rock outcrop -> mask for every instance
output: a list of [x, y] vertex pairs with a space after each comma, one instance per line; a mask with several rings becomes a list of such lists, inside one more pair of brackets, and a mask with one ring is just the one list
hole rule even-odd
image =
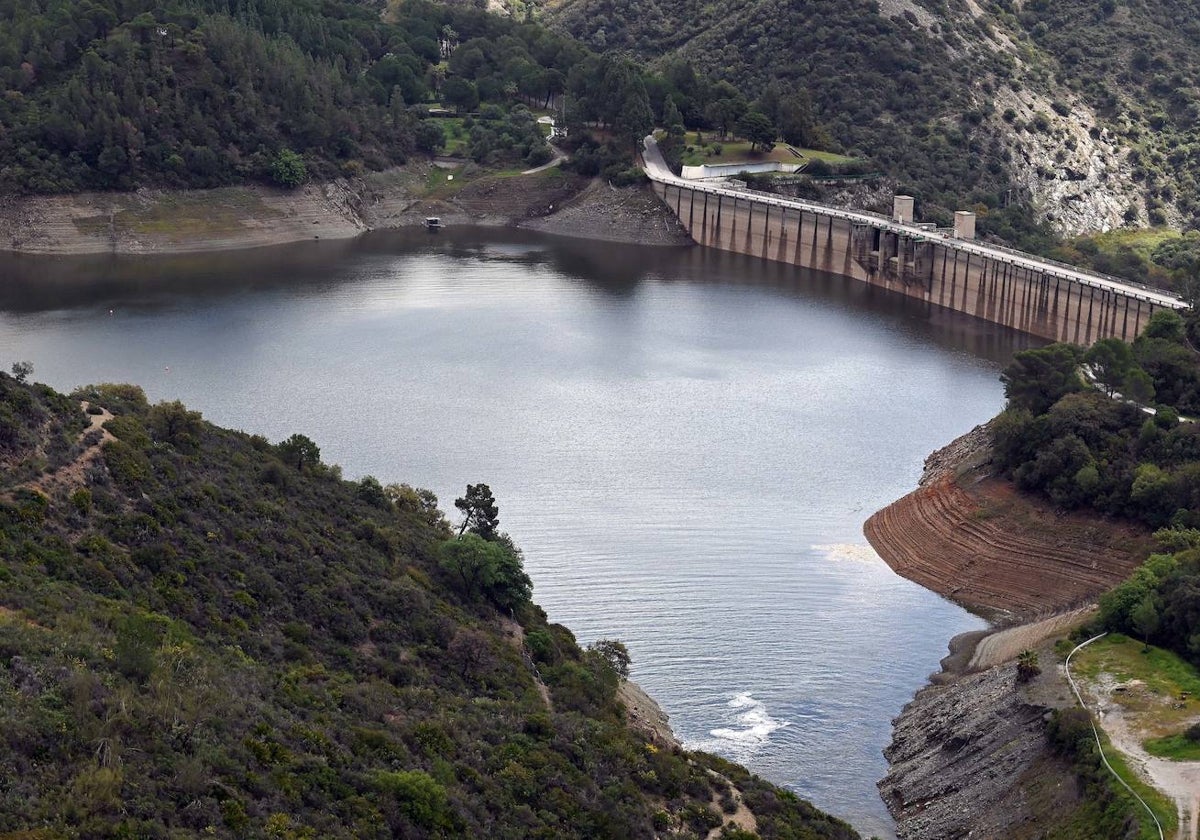
[[[899, 840], [941, 840], [945, 838], [999, 838], [1052, 837], [1057, 819], [1069, 813], [1079, 799], [1069, 769], [1047, 751], [1044, 718], [1050, 708], [1035, 695], [1046, 687], [1017, 688], [1013, 664], [959, 678], [950, 684], [930, 686], [919, 693], [894, 722], [892, 744], [884, 751], [891, 767], [879, 785], [882, 796], [896, 820]], [[1046, 679], [1051, 685], [1060, 680], [1052, 668]]]
[[[1048, 840], [1072, 820], [1078, 805], [1078, 786], [1071, 769], [1047, 748], [1044, 717], [1053, 708], [1074, 704], [1058, 665], [1053, 639], [1089, 617], [1086, 609], [1063, 615], [1066, 609], [1090, 601], [1128, 576], [1146, 554], [1151, 542], [1148, 533], [1136, 527], [1056, 510], [990, 474], [989, 430], [983, 425], [929, 456], [919, 488], [871, 517], [863, 529], [877, 552], [900, 574], [1003, 623], [1027, 622], [1049, 614], [1052, 618], [1010, 629], [979, 642], [978, 635], [954, 640], [942, 671], [893, 722], [893, 741], [885, 751], [890, 767], [880, 792], [895, 819], [900, 840], [956, 840], [967, 837]], [[1017, 685], [1014, 656], [1026, 647], [1038, 650], [1043, 673], [1027, 685]]]

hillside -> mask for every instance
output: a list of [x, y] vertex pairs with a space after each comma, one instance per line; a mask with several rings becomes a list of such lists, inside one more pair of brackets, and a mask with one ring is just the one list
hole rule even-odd
[[673, 68], [685, 64], [746, 89], [762, 91], [775, 79], [812, 97], [816, 116], [845, 150], [868, 157], [922, 199], [924, 217], [938, 219], [953, 209], [980, 204], [983, 231], [1036, 243], [1038, 231], [1024, 219], [1034, 214], [1060, 234], [1107, 229], [1129, 221], [1186, 227], [1200, 225], [1200, 149], [1196, 116], [1200, 103], [1200, 5], [1193, 0], [1107, 0], [1103, 3], [999, 0], [818, 0], [793, 4], [778, 0], [741, 0], [719, 5], [689, 0], [547, 0], [546, 19], [595, 48], [623, 50], [652, 61], [670, 76]]
[[485, 485], [470, 486], [459, 504], [470, 529], [459, 537], [427, 492], [367, 479], [346, 482], [302, 434], [275, 445], [258, 436], [216, 428], [177, 402], [150, 406], [135, 386], [92, 385], [69, 397], [23, 381], [28, 372], [16, 365], [13, 376], [0, 375], [0, 758], [0, 836], [16, 838], [189, 837], [623, 838], [704, 837], [743, 801], [763, 838], [854, 838], [853, 829], [716, 757], [688, 753], [631, 727], [617, 693], [628, 661], [622, 645], [599, 643], [585, 651], [532, 602], [519, 551], [497, 527], [497, 508]]
[[127, 191], [142, 187], [207, 188], [257, 181], [294, 189], [310, 178], [353, 177], [445, 149], [494, 168], [538, 166], [554, 156], [529, 108], [544, 106], [582, 69], [605, 77], [596, 114], [618, 135], [643, 136], [651, 124], [642, 72], [622, 60], [596, 57], [569, 38], [469, 6], [454, 7], [413, 0], [391, 6], [352, 0], [243, 0], [165, 0], [161, 2], [97, 0], [80, 11], [70, 0], [0, 0], [0, 205], [8, 194], [74, 193], [86, 190]]

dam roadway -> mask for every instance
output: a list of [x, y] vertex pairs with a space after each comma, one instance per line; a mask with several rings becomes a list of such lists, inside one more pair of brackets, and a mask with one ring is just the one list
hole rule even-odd
[[850, 277], [1046, 339], [1087, 345], [1110, 336], [1132, 342], [1156, 310], [1187, 308], [1185, 303], [1170, 293], [997, 246], [868, 213], [837, 208], [814, 202], [687, 180], [675, 175], [667, 166], [652, 135], [645, 138], [644, 168], [655, 190], [698, 244]]

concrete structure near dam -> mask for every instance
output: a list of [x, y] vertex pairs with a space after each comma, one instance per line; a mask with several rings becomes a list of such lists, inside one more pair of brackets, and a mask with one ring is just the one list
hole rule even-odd
[[706, 246], [841, 275], [1047, 339], [1087, 345], [1110, 336], [1132, 341], [1158, 309], [1185, 309], [1185, 303], [1168, 293], [975, 240], [975, 215], [966, 211], [956, 214], [952, 232], [914, 223], [912, 198], [898, 195], [891, 218], [726, 186], [684, 180], [668, 170], [652, 138], [646, 138], [645, 167], [656, 192], [674, 212], [695, 242]]

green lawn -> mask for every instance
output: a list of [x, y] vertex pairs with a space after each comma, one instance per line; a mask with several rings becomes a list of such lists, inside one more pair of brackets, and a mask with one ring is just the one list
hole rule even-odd
[[[1103, 670], [1123, 682], [1139, 680], [1145, 683], [1147, 692], [1163, 704], [1171, 706], [1178, 704], [1183, 707], [1169, 710], [1178, 713], [1170, 716], [1182, 720], [1200, 714], [1200, 674], [1195, 667], [1169, 651], [1154, 647], [1147, 648], [1140, 642], [1120, 634], [1111, 634], [1079, 652], [1073, 659], [1073, 670], [1082, 676], [1094, 678]], [[1122, 700], [1119, 694], [1115, 699]], [[1140, 705], [1131, 701], [1133, 706]]]
[[1189, 740], [1182, 734], [1174, 735], [1146, 740], [1143, 745], [1149, 754], [1159, 757], [1177, 761], [1200, 761], [1200, 741]]
[[[1112, 634], [1082, 649], [1072, 660], [1072, 670], [1076, 675], [1094, 681], [1105, 673], [1126, 685], [1125, 690], [1113, 692], [1112, 699], [1122, 707], [1133, 731], [1148, 736], [1142, 745], [1152, 754], [1177, 760], [1200, 759], [1200, 745], [1190, 744], [1184, 749], [1182, 731], [1200, 716], [1200, 671], [1171, 652], [1154, 647], [1147, 647], [1140, 642], [1120, 634]], [[1106, 756], [1118, 772], [1151, 806], [1167, 832], [1173, 832], [1177, 821], [1175, 806], [1161, 794], [1137, 778], [1128, 766], [1124, 757], [1104, 739]]]
[[[797, 157], [791, 153], [785, 144], [777, 143], [771, 152], [752, 151], [749, 141], [735, 139], [724, 141], [717, 141], [714, 134], [703, 134], [704, 144], [696, 144], [696, 132], [689, 132], [686, 137], [687, 147], [693, 150], [684, 152], [682, 163], [690, 166], [721, 163], [778, 161], [784, 163], [803, 163], [806, 159], [821, 160], [829, 163], [840, 164], [851, 162], [856, 159], [829, 152], [807, 149], [798, 149], [802, 157]], [[721, 149], [720, 154], [715, 153], [717, 146]]]
[[437, 200], [445, 200], [454, 196], [461, 188], [474, 179], [470, 176], [464, 176], [460, 170], [444, 169], [434, 166], [430, 170], [426, 182], [426, 193], [425, 198]]

